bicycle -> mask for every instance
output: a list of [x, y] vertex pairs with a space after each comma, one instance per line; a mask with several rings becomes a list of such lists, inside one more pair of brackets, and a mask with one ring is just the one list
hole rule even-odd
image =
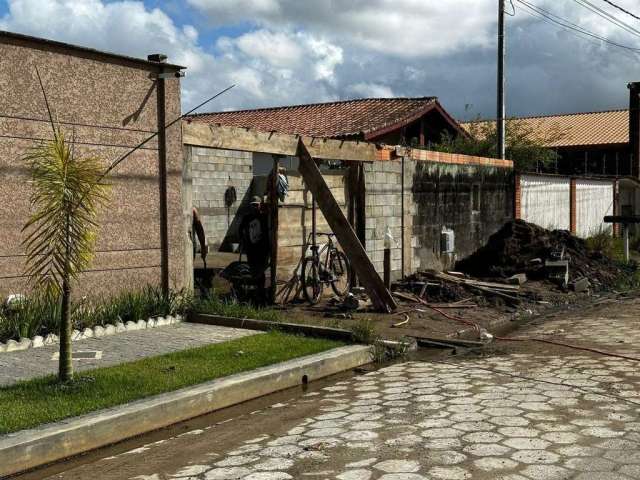
[[[313, 305], [319, 302], [325, 285], [329, 284], [335, 294], [339, 297], [344, 297], [349, 293], [353, 277], [351, 265], [346, 255], [338, 249], [334, 242], [335, 234], [331, 233], [317, 233], [316, 236], [327, 236], [327, 243], [321, 247], [317, 245], [311, 245], [311, 256], [306, 256], [302, 264], [301, 277], [302, 291], [307, 301]], [[311, 244], [311, 234], [306, 244]]]

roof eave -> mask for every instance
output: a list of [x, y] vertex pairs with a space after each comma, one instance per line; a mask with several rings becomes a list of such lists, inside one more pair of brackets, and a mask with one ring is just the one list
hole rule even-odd
[[374, 141], [376, 138], [401, 128], [417, 120], [431, 111], [435, 110], [440, 113], [449, 125], [460, 134], [467, 136], [469, 135], [453, 117], [444, 110], [436, 98], [432, 102], [399, 121], [384, 127], [368, 132], [363, 132], [364, 138], [367, 141]]

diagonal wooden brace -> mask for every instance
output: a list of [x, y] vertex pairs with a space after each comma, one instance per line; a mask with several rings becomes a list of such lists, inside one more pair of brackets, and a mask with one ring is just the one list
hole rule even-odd
[[372, 301], [373, 306], [380, 311], [388, 313], [398, 308], [395, 301], [376, 271], [365, 250], [331, 192], [314, 160], [301, 138], [298, 143], [297, 154], [299, 161], [299, 170], [306, 185], [311, 192], [331, 229], [336, 236], [342, 248], [349, 259], [359, 279]]

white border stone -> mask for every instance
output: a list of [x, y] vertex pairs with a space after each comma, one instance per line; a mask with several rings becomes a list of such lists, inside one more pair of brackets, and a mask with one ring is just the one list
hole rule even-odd
[[[169, 315], [164, 317], [151, 318], [147, 320], [129, 321], [125, 324], [120, 321], [110, 325], [102, 326], [98, 325], [92, 328], [86, 328], [82, 331], [77, 330], [73, 330], [72, 335], [72, 341], [74, 342], [90, 338], [98, 338], [127, 331], [143, 330], [149, 328], [153, 328], [181, 323], [183, 319], [182, 315], [173, 316]], [[0, 353], [24, 350], [31, 348], [40, 348], [44, 346], [55, 344], [59, 342], [58, 336], [50, 333], [46, 337], [36, 336], [32, 339], [24, 338], [19, 339], [19, 341], [9, 340], [5, 343], [0, 343]]]

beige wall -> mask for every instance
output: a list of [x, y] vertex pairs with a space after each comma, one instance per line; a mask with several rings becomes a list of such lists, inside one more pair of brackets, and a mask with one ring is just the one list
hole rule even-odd
[[[0, 71], [0, 220], [0, 295], [25, 291], [23, 235], [21, 230], [30, 213], [28, 171], [21, 157], [38, 140], [51, 138], [45, 105], [36, 74], [36, 66], [42, 77], [54, 115], [68, 135], [74, 134], [80, 154], [98, 156], [106, 166], [157, 130], [156, 93], [150, 74], [155, 67], [144, 62], [137, 62], [0, 35], [0, 57], [4, 66]], [[151, 283], [158, 284], [160, 271], [157, 142], [152, 141], [121, 164], [109, 178], [112, 188], [110, 201], [100, 214], [100, 228], [95, 261], [78, 283], [78, 293], [100, 295]], [[180, 123], [167, 130], [169, 179], [168, 184], [170, 259], [170, 282], [179, 288], [184, 282], [184, 220], [182, 206], [182, 147]], [[180, 88], [178, 80], [167, 80], [167, 121], [180, 115]]]

